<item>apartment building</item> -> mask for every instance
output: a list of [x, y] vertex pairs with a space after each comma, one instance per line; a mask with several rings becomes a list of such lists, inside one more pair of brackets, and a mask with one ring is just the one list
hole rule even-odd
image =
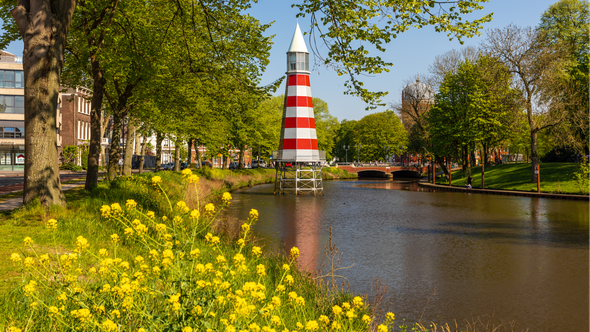
[[0, 171], [5, 170], [24, 170], [25, 151], [24, 142], [24, 79], [22, 59], [8, 52], [0, 51]]

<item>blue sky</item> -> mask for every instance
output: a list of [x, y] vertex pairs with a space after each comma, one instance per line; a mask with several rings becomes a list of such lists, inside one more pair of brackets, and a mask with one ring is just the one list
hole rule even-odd
[[[387, 103], [400, 103], [404, 81], [416, 74], [427, 73], [429, 66], [436, 56], [451, 50], [463, 47], [458, 41], [449, 41], [445, 34], [436, 33], [431, 26], [418, 30], [414, 28], [399, 36], [386, 46], [387, 52], [379, 54], [383, 59], [394, 64], [389, 73], [362, 78], [366, 87], [375, 91], [387, 91], [390, 93], [382, 100]], [[286, 54], [297, 22], [297, 8], [291, 8], [292, 0], [259, 0], [249, 12], [263, 23], [275, 22], [267, 31], [268, 35], [275, 35], [269, 64], [262, 78], [262, 85], [269, 84], [286, 73]], [[382, 111], [387, 107], [365, 112], [365, 104], [357, 97], [343, 95], [345, 78], [337, 76], [334, 71], [320, 66], [313, 69], [311, 75], [312, 96], [320, 98], [327, 102], [331, 114], [339, 119], [357, 120], [370, 113]], [[491, 12], [494, 13], [493, 21], [484, 26], [484, 32], [481, 37], [466, 39], [464, 45], [478, 45], [485, 36], [485, 30], [505, 26], [512, 23], [522, 26], [538, 26], [542, 13], [556, 0], [492, 0], [484, 5], [484, 10], [471, 15], [479, 17]], [[7, 51], [22, 57], [22, 42], [15, 42], [8, 46]], [[302, 32], [309, 31], [310, 19], [307, 17], [298, 19]], [[277, 91], [277, 95], [284, 92], [284, 84]], [[310, 60], [310, 67], [314, 64], [314, 60]]]
[[[382, 100], [388, 104], [401, 102], [401, 93], [404, 81], [416, 74], [427, 73], [429, 65], [434, 61], [435, 56], [463, 47], [458, 41], [449, 41], [445, 34], [435, 32], [433, 27], [427, 27], [419, 30], [412, 29], [394, 39], [387, 47], [387, 52], [379, 54], [383, 59], [394, 64], [389, 73], [363, 78], [366, 87], [375, 91], [387, 91], [390, 93]], [[263, 23], [276, 21], [268, 31], [269, 35], [275, 35], [269, 64], [262, 80], [263, 85], [271, 83], [286, 72], [286, 54], [297, 22], [297, 8], [291, 8], [291, 0], [260, 0], [249, 12]], [[360, 98], [344, 95], [344, 87], [345, 77], [338, 77], [333, 70], [322, 67], [315, 67], [310, 76], [312, 95], [320, 98], [327, 102], [331, 114], [339, 119], [357, 120], [370, 113], [384, 111], [387, 107], [365, 112], [365, 105]], [[493, 20], [484, 26], [484, 32], [481, 37], [464, 40], [464, 45], [478, 45], [485, 36], [485, 30], [506, 26], [511, 23], [523, 26], [538, 26], [542, 13], [557, 0], [492, 0], [483, 4], [485, 9], [474, 15], [480, 17], [490, 12], [494, 13]], [[310, 19], [307, 17], [298, 19], [302, 32], [309, 31]], [[276, 91], [278, 95], [284, 92], [284, 85]], [[310, 68], [313, 63], [310, 56]]]

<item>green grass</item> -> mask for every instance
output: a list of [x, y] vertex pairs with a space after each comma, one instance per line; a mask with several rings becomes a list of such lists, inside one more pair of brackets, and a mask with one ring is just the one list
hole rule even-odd
[[[0, 221], [0, 279], [0, 332], [12, 326], [33, 330], [85, 330], [74, 317], [71, 310], [86, 307], [95, 310], [95, 305], [104, 304], [108, 313], [102, 318], [97, 311], [92, 311], [98, 324], [108, 317], [117, 322], [121, 329], [136, 331], [139, 326], [155, 322], [156, 330], [180, 330], [182, 326], [194, 325], [199, 330], [211, 326], [220, 331], [225, 323], [220, 318], [230, 318], [234, 306], [215, 305], [223, 299], [219, 287], [211, 284], [201, 290], [193, 280], [195, 263], [175, 261], [174, 269], [164, 270], [160, 277], [149, 276], [144, 286], [150, 287], [150, 293], [136, 293], [134, 300], [142, 309], [121, 313], [135, 318], [118, 320], [108, 311], [121, 306], [121, 300], [100, 291], [106, 281], [113, 285], [129, 275], [116, 268], [111, 268], [108, 274], [101, 277], [85, 272], [67, 272], [76, 276], [73, 282], [62, 279], [52, 272], [42, 277], [44, 290], [35, 293], [35, 300], [44, 303], [31, 321], [30, 297], [24, 296], [23, 287], [31, 277], [22, 265], [9, 263], [10, 253], [17, 252], [23, 257], [46, 253], [53, 255], [73, 252], [76, 239], [80, 234], [89, 240], [91, 254], [79, 254], [79, 271], [87, 271], [91, 267], [98, 267], [98, 257], [94, 256], [99, 248], [107, 248], [111, 256], [115, 250], [110, 241], [110, 234], [117, 233], [123, 241], [116, 249], [116, 257], [132, 263], [138, 253], [147, 258], [150, 247], [134, 238], [125, 239], [119, 218], [102, 218], [100, 210], [101, 206], [117, 202], [127, 211], [128, 219], [142, 218], [136, 210], [125, 209], [125, 201], [134, 199], [140, 209], [154, 211], [157, 216], [181, 216], [176, 208], [171, 211], [165, 196], [151, 184], [152, 172], [102, 183], [90, 192], [82, 188], [66, 191], [67, 207], [53, 207], [46, 211], [37, 201], [5, 214]], [[232, 294], [250, 280], [257, 281], [265, 286], [267, 298], [276, 295], [281, 297], [282, 324], [292, 329], [300, 322], [315, 320], [322, 314], [341, 320], [350, 331], [368, 326], [360, 320], [363, 314], [370, 313], [367, 306], [356, 310], [358, 317], [352, 322], [343, 317], [334, 317], [331, 306], [352, 300], [352, 293], [339, 291], [327, 292], [305, 273], [290, 265], [294, 282], [286, 282], [284, 264], [294, 262], [279, 254], [269, 254], [259, 257], [252, 254], [254, 242], [248, 242], [243, 250], [229, 234], [219, 233], [222, 242], [212, 247], [204, 235], [208, 231], [216, 232], [208, 228], [193, 234], [187, 214], [183, 214], [184, 220], [174, 227], [173, 238], [177, 240], [173, 248], [176, 255], [188, 254], [193, 247], [201, 248], [200, 260], [204, 263], [210, 262], [218, 269], [216, 274], [200, 274], [200, 278], [211, 281], [222, 277], [232, 283], [227, 294]], [[171, 204], [183, 199], [190, 205], [188, 190], [178, 172], [160, 172], [163, 187], [170, 197]], [[206, 308], [214, 308], [218, 314], [197, 318], [185, 314], [181, 320], [170, 314], [169, 295], [183, 293], [182, 307], [187, 313], [198, 304]], [[226, 185], [239, 178], [242, 184], [247, 176], [258, 181], [270, 172], [246, 170], [241, 172], [211, 171], [209, 180], [200, 179], [200, 185], [209, 185], [206, 181], [222, 181]], [[230, 260], [240, 251], [247, 257], [248, 268], [245, 273], [232, 274], [218, 261], [220, 253]], [[63, 313], [64, 320], [59, 323], [53, 320], [46, 309], [50, 305], [61, 303], [55, 298], [63, 291], [69, 294]], [[266, 302], [258, 303], [252, 300], [257, 306], [254, 316], [242, 317], [241, 329], [247, 327], [255, 321], [259, 326], [268, 325], [268, 317], [259, 314]], [[295, 306], [286, 296], [291, 290], [302, 296], [307, 304]], [[58, 231], [46, 230], [45, 223], [50, 217], [58, 220]], [[32, 237], [35, 243], [32, 249], [23, 244], [24, 237]], [[261, 262], [266, 268], [266, 278], [256, 275]], [[287, 283], [287, 292], [277, 291], [277, 285]], [[72, 291], [73, 284], [84, 288], [83, 292]], [[49, 265], [60, 269], [54, 260]], [[128, 274], [135, 276], [132, 268]], [[196, 222], [195, 229], [202, 227]], [[140, 270], [135, 264], [135, 272]]]
[[349, 179], [356, 178], [359, 176], [358, 175], [336, 167], [324, 167], [322, 170], [322, 174], [324, 179]]
[[[537, 191], [537, 183], [530, 183], [531, 175], [531, 164], [505, 164], [485, 167], [485, 189], [491, 189], [525, 191]], [[573, 173], [577, 171], [578, 164], [574, 163], [542, 163], [540, 166], [541, 184], [541, 192], [552, 193], [558, 193], [581, 194], [579, 187], [573, 177]], [[454, 171], [452, 174], [452, 185], [464, 187], [466, 184], [466, 176], [463, 171]], [[473, 188], [481, 188], [481, 166], [471, 168], [471, 175], [473, 179]], [[437, 184], [448, 184], [448, 180], [444, 178], [437, 178]], [[588, 188], [585, 189], [584, 194], [588, 194]]]

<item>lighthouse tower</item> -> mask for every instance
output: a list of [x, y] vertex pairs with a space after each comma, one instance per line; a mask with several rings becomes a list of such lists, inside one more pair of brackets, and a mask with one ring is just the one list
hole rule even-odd
[[277, 163], [277, 179], [275, 185], [275, 193], [314, 194], [323, 193], [323, 186], [321, 178], [321, 163], [325, 158], [325, 152], [318, 150], [315, 122], [309, 76], [309, 54], [302, 34], [298, 24], [297, 24], [287, 55], [287, 75], [281, 133], [279, 145], [279, 150], [273, 153], [273, 158]]

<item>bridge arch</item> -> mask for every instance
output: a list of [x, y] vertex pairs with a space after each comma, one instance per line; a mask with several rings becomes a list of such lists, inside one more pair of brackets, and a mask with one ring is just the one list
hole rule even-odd
[[391, 174], [394, 177], [404, 177], [415, 178], [419, 178], [421, 177], [421, 173], [415, 170], [394, 170], [396, 171], [392, 171]]
[[357, 174], [359, 178], [385, 178], [389, 175], [384, 171], [380, 170], [374, 170], [368, 169], [370, 170], [358, 170]]

